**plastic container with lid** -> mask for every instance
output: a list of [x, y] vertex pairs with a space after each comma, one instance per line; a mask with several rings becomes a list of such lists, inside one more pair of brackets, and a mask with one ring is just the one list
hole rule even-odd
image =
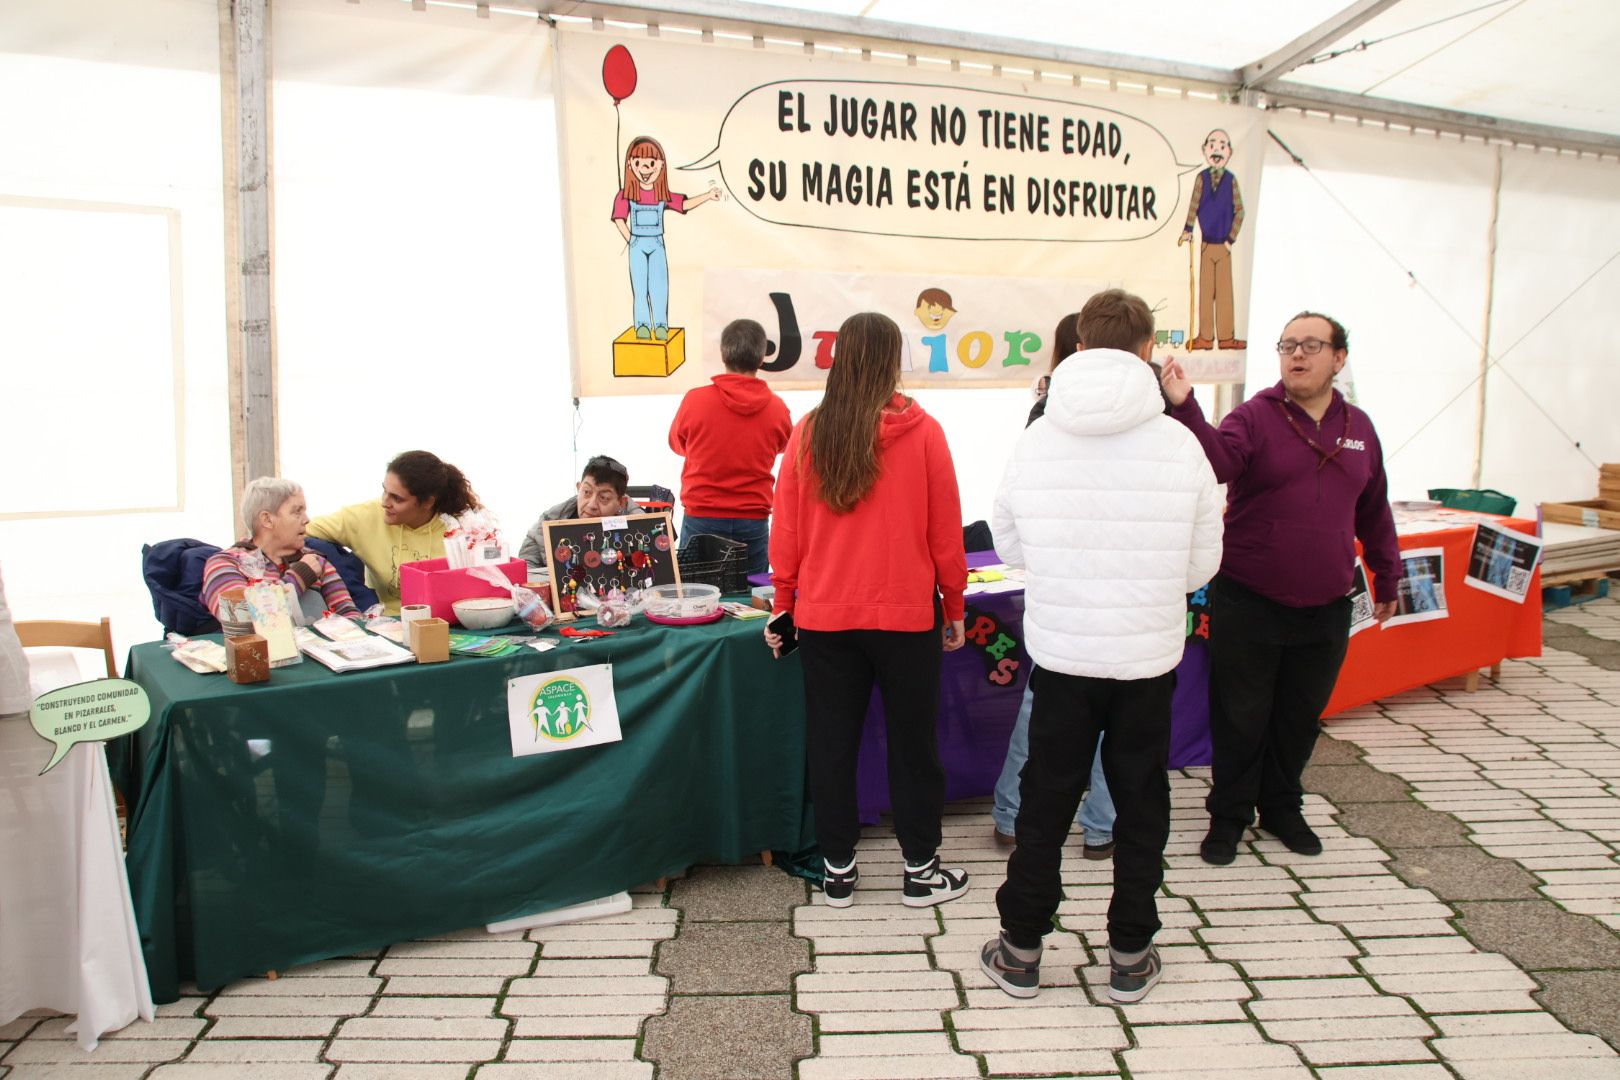
[[644, 611], [648, 616], [663, 619], [695, 619], [709, 617], [719, 611], [720, 589], [712, 585], [688, 582], [655, 586], [644, 593]]

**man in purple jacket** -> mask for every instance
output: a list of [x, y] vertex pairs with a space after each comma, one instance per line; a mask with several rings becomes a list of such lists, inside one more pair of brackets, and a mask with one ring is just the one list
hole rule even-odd
[[1380, 623], [1393, 614], [1401, 565], [1380, 444], [1370, 419], [1332, 387], [1333, 379], [1347, 359], [1347, 333], [1335, 319], [1305, 311], [1288, 323], [1278, 345], [1282, 380], [1236, 408], [1216, 429], [1204, 418], [1180, 363], [1167, 363], [1162, 382], [1174, 416], [1198, 437], [1219, 481], [1228, 485], [1222, 567], [1213, 584], [1211, 708], [1214, 777], [1206, 805], [1212, 820], [1200, 853], [1207, 863], [1224, 866], [1234, 860], [1238, 841], [1258, 810], [1259, 826], [1299, 854], [1318, 855], [1323, 846], [1301, 815], [1301, 778], [1347, 648], [1356, 538], [1361, 539]]

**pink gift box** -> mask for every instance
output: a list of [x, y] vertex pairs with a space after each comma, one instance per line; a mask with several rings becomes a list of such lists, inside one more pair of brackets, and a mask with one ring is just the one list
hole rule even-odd
[[[506, 596], [505, 591], [473, 574], [470, 568], [450, 568], [446, 558], [439, 558], [400, 564], [400, 589], [402, 605], [425, 604], [430, 606], [433, 617], [445, 620], [454, 625], [459, 625], [452, 607], [454, 602], [462, 599]], [[491, 564], [514, 584], [523, 584], [528, 576], [527, 564], [521, 559], [511, 559], [503, 564]]]

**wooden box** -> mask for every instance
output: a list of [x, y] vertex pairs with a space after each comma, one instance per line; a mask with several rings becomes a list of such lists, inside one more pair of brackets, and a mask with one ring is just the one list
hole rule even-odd
[[225, 636], [224, 643], [226, 654], [226, 672], [231, 681], [241, 684], [266, 682], [270, 675], [269, 645], [265, 638], [257, 635]]
[[1598, 498], [1605, 500], [1620, 500], [1620, 464], [1612, 463], [1601, 464], [1598, 491]]
[[449, 657], [449, 623], [445, 620], [437, 618], [415, 620], [406, 624], [407, 644], [419, 663], [431, 663], [447, 661]]
[[1543, 520], [1562, 523], [1620, 530], [1620, 500], [1597, 499], [1571, 502], [1543, 502], [1541, 506]]

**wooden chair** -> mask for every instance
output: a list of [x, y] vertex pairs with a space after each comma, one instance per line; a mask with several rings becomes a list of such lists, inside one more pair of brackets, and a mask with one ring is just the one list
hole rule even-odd
[[[99, 623], [46, 620], [16, 622], [14, 626], [23, 647], [60, 647], [98, 650], [102, 651], [107, 678], [116, 678], [118, 674], [114, 653], [109, 618], [103, 617]], [[114, 785], [115, 809], [119, 824], [120, 839], [123, 841], [128, 812], [124, 793]], [[109, 744], [109, 757], [113, 754]]]
[[59, 647], [95, 649], [103, 653], [107, 677], [114, 678], [118, 675], [110, 627], [110, 618], [103, 617], [99, 623], [43, 620], [16, 622], [14, 626], [23, 647]]

